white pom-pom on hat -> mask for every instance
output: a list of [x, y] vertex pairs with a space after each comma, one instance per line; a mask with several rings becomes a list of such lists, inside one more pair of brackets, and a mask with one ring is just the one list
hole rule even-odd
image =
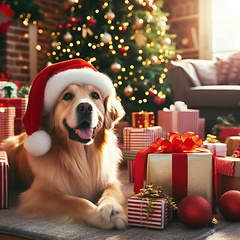
[[100, 92], [105, 99], [108, 96], [116, 96], [116, 91], [110, 78], [106, 75], [97, 71], [91, 64], [81, 59], [73, 59], [53, 64], [42, 70], [35, 78], [31, 87], [27, 109], [25, 114], [22, 119], [26, 132], [28, 135], [25, 140], [24, 145], [26, 150], [31, 154], [35, 156], [41, 156], [45, 154], [50, 150], [52, 142], [49, 134], [45, 131], [40, 129], [40, 125], [42, 116], [47, 114], [52, 110], [63, 90], [68, 86], [73, 83], [81, 85], [85, 85], [89, 84], [95, 86]]
[[52, 141], [50, 136], [46, 131], [42, 130], [38, 130], [31, 135], [26, 137], [24, 141], [24, 146], [27, 151], [31, 154], [38, 157], [39, 156], [41, 156], [45, 154], [50, 150]]

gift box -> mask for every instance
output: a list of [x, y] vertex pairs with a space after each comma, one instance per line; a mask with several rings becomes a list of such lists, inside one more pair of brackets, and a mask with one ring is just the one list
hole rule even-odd
[[132, 127], [137, 128], [142, 128], [153, 127], [155, 124], [155, 117], [153, 112], [146, 112], [142, 111], [140, 112], [133, 112], [132, 115]]
[[23, 132], [24, 130], [24, 128], [21, 120], [23, 116], [25, 113], [27, 106], [28, 102], [28, 98], [0, 98], [0, 107], [15, 107], [16, 115], [15, 114], [14, 127], [14, 134], [17, 135]]
[[122, 152], [123, 160], [127, 162], [128, 173], [129, 177], [129, 182], [134, 182], [133, 173], [134, 160], [136, 156], [137, 152], [138, 151], [127, 151], [123, 150]]
[[143, 148], [144, 148], [148, 147], [151, 143], [157, 139], [157, 138], [162, 137], [162, 127], [158, 126], [153, 126], [155, 127], [144, 128], [140, 128], [126, 127], [123, 129], [124, 149], [124, 150], [137, 151]]
[[227, 145], [224, 143], [209, 143], [206, 141], [203, 142], [203, 147], [207, 148], [208, 149], [215, 155], [221, 157], [226, 157], [227, 149]]
[[0, 146], [2, 142], [2, 141], [7, 138], [14, 135], [14, 129], [15, 111], [15, 107], [0, 107]]
[[229, 136], [231, 137], [227, 137], [227, 139], [225, 141], [227, 148], [227, 156], [232, 156], [233, 153], [235, 149], [239, 147], [240, 143], [240, 136]]
[[212, 154], [208, 152], [200, 152], [196, 153], [190, 153], [152, 154], [148, 154], [147, 163], [146, 183], [152, 183], [157, 185], [161, 185], [167, 195], [172, 196], [175, 200], [177, 204], [186, 196], [194, 194], [199, 195], [207, 199], [210, 204], [214, 205], [215, 192], [214, 191], [214, 165], [213, 161]]
[[199, 118], [199, 125], [198, 134], [203, 140], [205, 137], [205, 118]]
[[[154, 202], [152, 198], [133, 196], [128, 199], [128, 221], [129, 225], [134, 226], [138, 226], [150, 228], [160, 229], [164, 229], [165, 227], [168, 223], [171, 218], [171, 212], [169, 208], [170, 208], [166, 199], [164, 198], [158, 198], [154, 199]], [[153, 201], [152, 204], [151, 202], [152, 207], [152, 211], [149, 212], [149, 201]]]
[[240, 158], [235, 158], [227, 156], [228, 157], [222, 158], [224, 157], [217, 157], [216, 160], [216, 165], [218, 177], [218, 187], [219, 197], [225, 192], [229, 190], [239, 190], [240, 192]]
[[8, 162], [7, 155], [5, 151], [0, 151], [0, 208], [7, 208], [8, 206], [8, 166], [9, 168]]
[[191, 131], [196, 133], [199, 134], [199, 124], [203, 122], [199, 122], [199, 110], [189, 109], [188, 110], [181, 111], [183, 110], [164, 111], [162, 110], [158, 111], [158, 125], [162, 127], [164, 132], [178, 132], [181, 134], [187, 131]]
[[222, 141], [225, 141], [227, 137], [234, 136], [239, 136], [240, 134], [240, 127], [231, 127], [221, 126], [220, 129], [220, 131], [218, 135], [218, 139]]

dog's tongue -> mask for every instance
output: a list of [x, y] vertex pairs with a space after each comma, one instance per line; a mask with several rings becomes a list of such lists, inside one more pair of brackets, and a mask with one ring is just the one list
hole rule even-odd
[[86, 129], [76, 129], [76, 132], [79, 137], [83, 139], [91, 139], [92, 137], [93, 132], [93, 128], [88, 128]]

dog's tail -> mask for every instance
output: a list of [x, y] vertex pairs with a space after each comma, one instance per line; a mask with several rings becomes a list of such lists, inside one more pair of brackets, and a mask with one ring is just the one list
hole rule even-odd
[[25, 137], [27, 136], [26, 133], [22, 133], [22, 134], [15, 136], [10, 137], [3, 141], [0, 148], [7, 152], [8, 159], [9, 163], [9, 186], [11, 190], [18, 191], [22, 191], [29, 187], [32, 182], [33, 178], [33, 176], [27, 161], [27, 154], [25, 149], [23, 145]]

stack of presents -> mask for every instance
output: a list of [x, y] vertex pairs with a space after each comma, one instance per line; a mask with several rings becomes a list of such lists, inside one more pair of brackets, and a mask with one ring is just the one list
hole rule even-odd
[[[198, 195], [203, 197], [208, 200], [212, 207], [213, 213], [216, 213], [218, 208], [217, 204], [220, 197], [224, 192], [233, 189], [240, 190], [240, 148], [238, 149], [240, 141], [240, 128], [235, 128], [234, 136], [228, 136], [226, 141], [218, 141], [217, 136], [209, 134], [205, 135], [204, 129], [205, 121], [199, 117], [199, 110], [187, 109], [182, 102], [184, 107], [179, 109], [178, 105], [173, 105], [168, 109], [164, 109], [157, 112], [157, 122], [156, 124], [153, 112], [138, 112], [132, 113], [132, 127], [123, 127], [123, 158], [127, 161], [129, 177], [129, 181], [133, 182], [134, 188], [133, 196], [128, 199], [128, 220], [130, 225], [135, 226], [140, 226], [152, 228], [163, 229], [171, 219], [172, 209], [167, 200], [169, 197], [173, 199], [174, 203], [179, 204], [182, 199], [190, 195]], [[156, 190], [151, 190], [153, 196], [145, 189], [154, 186], [159, 186], [165, 194], [156, 195]], [[148, 212], [150, 203], [152, 211]], [[142, 192], [147, 192], [147, 194], [142, 194]], [[154, 206], [152, 203], [154, 198]], [[181, 104], [177, 102], [174, 104]]]
[[23, 91], [21, 87], [16, 85], [13, 81], [9, 81], [10, 77], [10, 73], [8, 71], [4, 72], [0, 72], [0, 208], [7, 208], [8, 204], [8, 161], [7, 157], [6, 152], [1, 150], [1, 145], [3, 141], [9, 137], [23, 133], [24, 129], [22, 122], [22, 118], [26, 110], [27, 106], [28, 100], [27, 96], [21, 97], [17, 94], [18, 90]]

